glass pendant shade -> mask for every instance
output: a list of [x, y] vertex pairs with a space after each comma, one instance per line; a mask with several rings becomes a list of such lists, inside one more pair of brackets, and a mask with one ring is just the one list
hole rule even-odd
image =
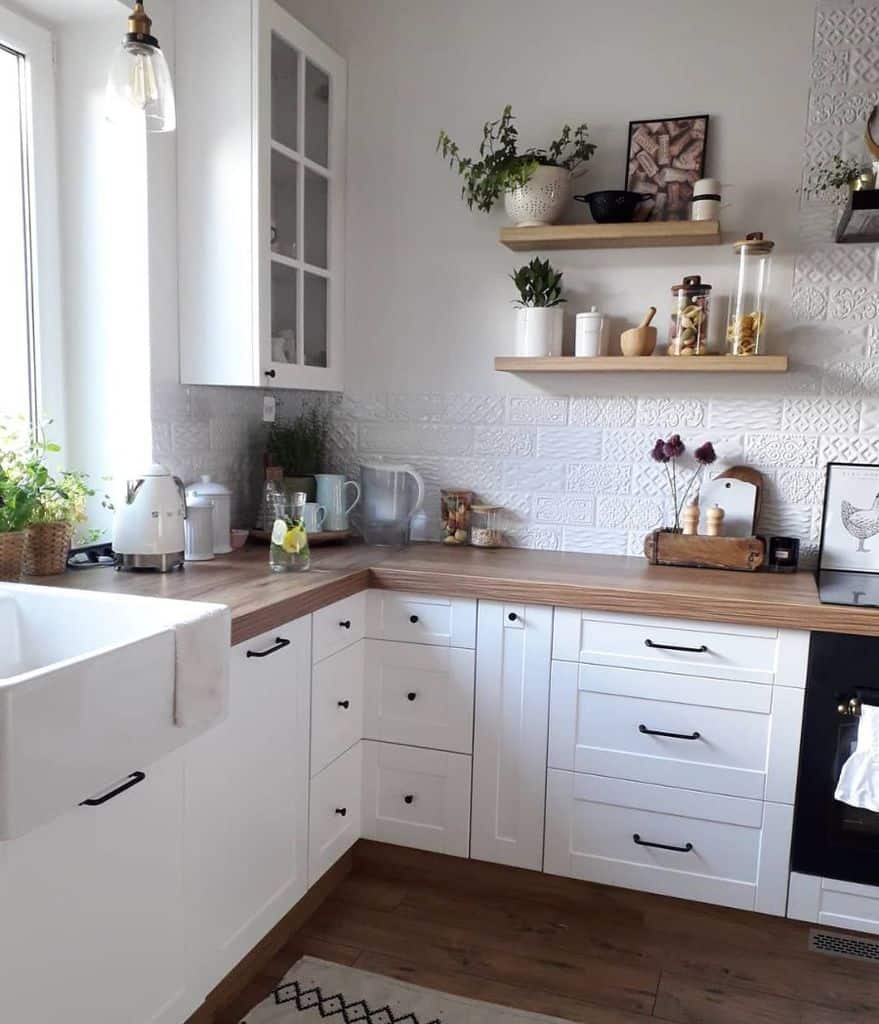
[[173, 132], [176, 128], [176, 108], [172, 81], [167, 62], [156, 40], [151, 34], [151, 22], [144, 12], [142, 3], [137, 3], [129, 21], [129, 30], [111, 65], [106, 86], [106, 116], [109, 121], [120, 124], [137, 123], [141, 118], [148, 133]]

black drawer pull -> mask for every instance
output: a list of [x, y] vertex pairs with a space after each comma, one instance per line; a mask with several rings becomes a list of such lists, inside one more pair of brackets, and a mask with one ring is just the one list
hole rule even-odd
[[290, 645], [291, 641], [277, 636], [273, 646], [261, 652], [247, 650], [246, 657], [264, 658]]
[[707, 653], [709, 649], [705, 644], [695, 647], [681, 646], [657, 643], [648, 638], [644, 642], [648, 648], [673, 651], [691, 653]]
[[686, 740], [697, 740], [701, 738], [700, 732], [696, 731], [686, 734], [649, 729], [645, 724], [639, 724], [638, 731], [642, 734]]
[[344, 817], [347, 815], [347, 810], [348, 809], [345, 807], [335, 809], [335, 814]]
[[125, 782], [101, 797], [87, 799], [81, 802], [80, 806], [98, 807], [104, 804], [136, 785], [145, 780], [146, 774], [142, 771], [135, 771], [128, 776]]
[[276, 372], [273, 368], [264, 372], [264, 376], [271, 378], [275, 378], [276, 374]]
[[407, 699], [411, 702], [416, 700], [417, 694], [414, 692], [408, 692], [407, 695]]
[[414, 801], [414, 795], [410, 794], [404, 795], [404, 801], [407, 805], [411, 805]]
[[674, 852], [688, 853], [693, 851], [693, 844], [689, 841], [683, 846], [676, 846], [642, 840], [639, 834], [635, 833], [632, 838], [635, 844], [642, 846], [656, 848]]
[[418, 615], [412, 614], [414, 615], [410, 615], [409, 619], [410, 623], [415, 624], [419, 623], [419, 619]]
[[350, 701], [346, 699], [347, 700], [341, 700], [337, 702], [338, 706], [345, 709], [348, 709], [350, 705]]
[[514, 622], [518, 620], [518, 614], [515, 612], [510, 612], [507, 617], [510, 622]]
[[342, 628], [350, 630], [351, 626], [351, 620], [340, 621], [339, 624], [340, 628]]

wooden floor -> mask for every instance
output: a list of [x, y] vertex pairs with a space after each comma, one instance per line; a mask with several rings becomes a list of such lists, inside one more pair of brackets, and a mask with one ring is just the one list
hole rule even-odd
[[879, 966], [807, 952], [808, 926], [776, 918], [722, 909], [361, 841], [356, 849], [353, 873], [238, 998], [221, 1008], [215, 1024], [238, 1024], [304, 953], [448, 992], [591, 1024], [642, 1024], [649, 1019], [686, 1024], [871, 1024], [879, 1022]]

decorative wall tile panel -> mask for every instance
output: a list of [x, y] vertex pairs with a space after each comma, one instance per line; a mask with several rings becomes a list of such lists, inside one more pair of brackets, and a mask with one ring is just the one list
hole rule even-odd
[[446, 398], [443, 394], [397, 394], [388, 395], [386, 399], [386, 419], [391, 421], [410, 422], [441, 422], [445, 420]]
[[561, 462], [551, 462], [533, 458], [514, 461], [508, 461], [504, 464], [503, 477], [503, 486], [510, 490], [520, 489], [531, 492], [542, 491], [563, 491], [565, 487], [565, 465]]
[[571, 399], [570, 420], [572, 425], [618, 428], [634, 424], [636, 419], [636, 399], [625, 396], [586, 396]]
[[699, 400], [668, 397], [642, 398], [638, 401], [637, 422], [639, 426], [654, 425], [663, 429], [693, 427], [702, 425], [705, 415], [704, 403]]
[[538, 431], [537, 449], [540, 456], [548, 458], [569, 461], [596, 461], [600, 458], [601, 448], [601, 431], [585, 428], [549, 428]]
[[533, 500], [531, 492], [497, 490], [481, 487], [477, 492], [483, 501], [500, 506], [503, 510], [501, 514], [504, 522], [518, 524], [531, 518], [533, 507]]
[[877, 92], [842, 93], [819, 91], [814, 91], [811, 97], [809, 117], [811, 124], [840, 123], [848, 125], [863, 124], [877, 100]]
[[807, 321], [819, 320], [825, 317], [827, 313], [828, 298], [826, 291], [812, 286], [802, 286], [794, 289], [792, 300], [792, 312], [795, 319]]
[[823, 386], [825, 393], [833, 395], [879, 397], [879, 363], [867, 360], [831, 363], [826, 366], [823, 379]]
[[766, 502], [762, 505], [757, 528], [759, 533], [765, 536], [794, 536], [804, 538], [811, 537], [812, 521], [812, 508], [788, 505], [780, 506]]
[[865, 287], [848, 287], [832, 290], [828, 314], [833, 319], [873, 320], [879, 317], [879, 293]]
[[443, 425], [388, 423], [366, 423], [359, 426], [359, 445], [361, 451], [388, 454], [449, 454], [468, 453], [472, 444], [472, 428]]
[[566, 423], [568, 410], [568, 399], [545, 396], [511, 396], [508, 400], [508, 411], [507, 422], [513, 425], [562, 425]]
[[795, 268], [795, 282], [799, 285], [811, 285], [819, 287], [829, 284], [851, 284], [857, 282], [868, 284], [874, 282], [876, 270], [876, 247], [866, 246], [832, 244], [825, 247], [813, 249], [803, 253], [797, 258]]
[[780, 428], [782, 420], [782, 402], [776, 399], [766, 399], [750, 398], [745, 404], [740, 400], [713, 399], [710, 404], [707, 420], [711, 429], [727, 432], [743, 431], [764, 432]]
[[615, 465], [608, 463], [577, 463], [566, 466], [566, 489], [570, 492], [586, 493], [621, 494], [628, 493], [630, 489], [630, 468], [626, 465]]
[[874, 464], [879, 462], [879, 437], [857, 437], [851, 438], [838, 437], [834, 438], [825, 438], [822, 442], [820, 450], [820, 460], [821, 464], [832, 461], [839, 462], [867, 463]]
[[618, 431], [606, 430], [603, 435], [602, 448], [602, 457], [603, 461], [615, 463], [629, 463], [644, 462], [650, 460], [650, 451], [657, 437], [657, 432], [649, 430], [634, 430]]
[[474, 451], [478, 454], [497, 456], [528, 456], [534, 453], [535, 447], [535, 437], [533, 433], [513, 428], [477, 428], [474, 441]]
[[439, 460], [439, 482], [441, 486], [451, 488], [472, 489], [481, 495], [483, 491], [502, 489], [505, 485], [504, 467], [502, 461], [482, 458], [456, 457], [447, 457]]
[[784, 404], [783, 429], [799, 433], [826, 434], [840, 434], [857, 431], [860, 414], [860, 405], [852, 401], [843, 399], [824, 398], [786, 400]]
[[828, 48], [820, 48], [814, 52], [811, 64], [811, 75], [813, 83], [819, 87], [841, 87], [845, 85], [848, 77], [849, 59], [849, 54], [847, 50], [836, 50]]
[[820, 505], [823, 499], [824, 481], [824, 469], [809, 470], [805, 469], [790, 469], [778, 471], [774, 484], [774, 491], [777, 501], [799, 505]]
[[862, 434], [867, 433], [879, 433], [879, 398], [871, 398], [863, 401], [861, 412], [860, 431]]
[[[852, 50], [849, 74], [849, 81], [873, 85], [879, 84], [879, 47], [873, 47], [867, 51]], [[853, 39], [852, 44], [857, 45]]]
[[538, 495], [536, 499], [535, 515], [538, 522], [545, 523], [556, 523], [587, 526], [592, 524], [594, 520], [594, 504], [592, 498], [567, 494], [563, 495]]
[[647, 531], [662, 526], [663, 514], [663, 504], [658, 501], [626, 496], [600, 496], [597, 500], [595, 525], [604, 529]]
[[760, 466], [795, 466], [802, 467], [815, 465], [818, 457], [818, 438], [781, 434], [747, 434], [745, 441], [745, 451], [748, 462]]
[[195, 420], [182, 420], [172, 424], [172, 449], [177, 454], [196, 454], [205, 452], [210, 446], [210, 431], [208, 422]]
[[453, 394], [446, 395], [446, 407], [445, 414], [448, 422], [462, 424], [499, 424], [503, 422], [505, 403], [503, 396], [467, 394]]
[[871, 32], [874, 25], [874, 17], [871, 9], [862, 7], [841, 7], [827, 9], [819, 8], [817, 12], [815, 40], [818, 45], [835, 47], [844, 46], [858, 46], [870, 41]]
[[237, 450], [247, 446], [249, 434], [248, 421], [240, 416], [228, 416], [226, 417], [212, 417], [209, 422], [210, 445], [212, 449], [224, 451]]
[[505, 538], [509, 546], [538, 550], [559, 550], [561, 546], [561, 535], [560, 528], [536, 527], [528, 527], [505, 531]]
[[628, 536], [626, 532], [588, 528], [566, 526], [562, 533], [562, 547], [563, 551], [616, 555], [626, 555], [628, 547]]

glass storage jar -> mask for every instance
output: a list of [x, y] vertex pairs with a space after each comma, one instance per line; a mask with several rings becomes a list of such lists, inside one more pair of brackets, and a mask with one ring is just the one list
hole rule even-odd
[[451, 545], [462, 545], [468, 543], [469, 537], [473, 492], [469, 490], [451, 489], [441, 489], [441, 515], [442, 537], [443, 543]]
[[500, 526], [500, 514], [502, 510], [501, 506], [474, 504], [471, 509], [471, 526], [470, 541], [472, 546], [488, 548], [495, 548], [503, 545], [503, 533]]
[[774, 242], [764, 238], [763, 232], [751, 232], [743, 239], [734, 243], [734, 250], [738, 258], [738, 272], [736, 289], [730, 303], [730, 311], [726, 334], [728, 353], [734, 356], [750, 356], [760, 354], [765, 325], [770, 265]]
[[310, 555], [308, 539], [303, 520], [305, 506], [308, 495], [304, 492], [293, 492], [287, 495], [283, 492], [273, 497], [271, 513], [273, 519], [270, 542], [270, 566], [273, 572], [304, 571], [310, 568]]
[[711, 285], [703, 283], [699, 275], [684, 276], [681, 283], [672, 286], [672, 303], [668, 350], [669, 356], [691, 356], [707, 354], [710, 301]]

